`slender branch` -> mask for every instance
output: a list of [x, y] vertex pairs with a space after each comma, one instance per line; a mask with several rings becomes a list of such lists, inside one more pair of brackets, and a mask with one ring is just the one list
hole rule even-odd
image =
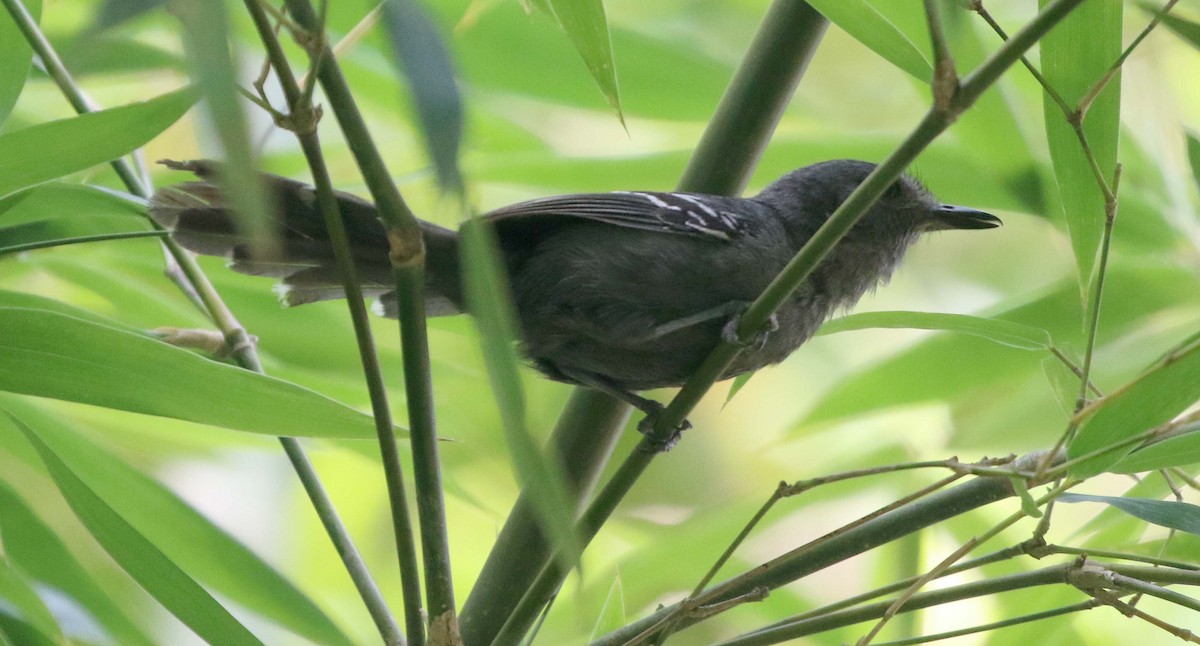
[[963, 629], [892, 641], [877, 644], [877, 646], [908, 646], [929, 643], [946, 639], [996, 630], [1008, 627], [1093, 609], [1104, 603], [1094, 598], [1087, 601], [1040, 612], [1023, 615], [1004, 620]]
[[[268, 54], [268, 58], [288, 103], [287, 121], [300, 143], [313, 176], [318, 206], [322, 213], [333, 251], [338, 275], [345, 293], [378, 435], [390, 438], [394, 431], [387, 395], [362, 294], [345, 228], [322, 152], [316, 126], [320, 114], [303, 94], [279, 41], [277, 31], [257, 0], [244, 1]], [[401, 478], [399, 502], [401, 506], [392, 508], [407, 622], [410, 634], [423, 635], [419, 573], [415, 553], [415, 544]], [[369, 577], [356, 584], [377, 627], [386, 644], [403, 644], [404, 638], [379, 591]]]
[[[418, 221], [402, 198], [372, 138], [308, 0], [286, 0], [291, 16], [310, 36], [310, 51], [316, 66], [316, 75], [354, 156], [386, 229], [395, 281], [413, 460], [426, 580], [426, 602], [428, 606], [431, 638], [459, 639], [457, 624], [433, 402], [424, 300], [425, 278], [425, 250]], [[394, 435], [380, 438], [394, 510], [398, 508], [401, 495], [399, 454]]]
[[955, 65], [947, 44], [937, 5], [940, 0], [924, 0], [924, 9], [931, 40], [934, 62], [934, 72], [931, 81], [934, 109], [948, 113], [959, 83]]
[[1079, 102], [1078, 111], [1085, 116], [1096, 98], [1112, 79], [1121, 69], [1126, 60], [1148, 35], [1153, 31], [1179, 0], [1169, 0], [1155, 15], [1152, 19], [1127, 47], [1101, 78], [1086, 92]]
[[[1087, 391], [1092, 365], [1100, 317], [1101, 305], [1113, 230], [1118, 208], [1116, 192], [1119, 187], [1122, 167], [1119, 163], [1115, 169], [1111, 192], [1105, 191], [1105, 219], [1101, 239], [1100, 256], [1096, 271], [1096, 284], [1089, 306], [1090, 317], [1087, 328], [1087, 342], [1082, 369], [1081, 384], [1076, 406], [1076, 412], [1080, 411], [1087, 403]], [[1090, 159], [1094, 159], [1089, 150], [1087, 152]]]
[[[164, 238], [162, 242], [168, 261], [168, 273], [193, 302], [198, 303], [224, 336], [238, 364], [245, 369], [260, 373], [264, 372], [252, 338], [225, 304], [194, 258], [170, 238]], [[340, 519], [333, 504], [299, 441], [291, 437], [278, 437], [279, 441], [336, 550], [341, 556], [349, 575], [360, 590], [374, 586], [362, 558]], [[9, 12], [60, 90], [77, 112], [86, 113], [95, 109], [71, 76], [58, 55], [20, 0], [0, 0]], [[130, 193], [146, 198], [150, 198], [150, 189], [126, 158], [119, 158], [110, 163]], [[157, 223], [147, 218], [154, 227], [161, 228]], [[170, 271], [172, 264], [179, 272]]]

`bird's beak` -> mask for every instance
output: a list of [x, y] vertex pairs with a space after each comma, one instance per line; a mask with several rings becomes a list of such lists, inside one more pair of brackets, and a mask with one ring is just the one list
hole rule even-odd
[[939, 205], [933, 209], [927, 230], [966, 229], [984, 229], [1002, 226], [1002, 221], [997, 217], [985, 212], [965, 207], [950, 205]]

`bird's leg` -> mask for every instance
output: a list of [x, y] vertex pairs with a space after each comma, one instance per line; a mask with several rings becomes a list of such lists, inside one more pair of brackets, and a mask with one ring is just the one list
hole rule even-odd
[[[641, 396], [616, 384], [605, 377], [584, 371], [563, 370], [560, 366], [554, 366], [555, 370], [565, 377], [579, 384], [605, 393], [629, 404], [643, 412], [645, 416], [637, 425], [637, 430], [648, 438], [653, 438], [655, 423], [658, 417], [665, 410], [665, 406], [659, 402]], [[664, 452], [670, 450], [680, 439], [682, 432], [693, 427], [689, 421], [684, 420], [667, 439], [659, 441], [654, 441], [651, 447], [652, 452]]]
[[764, 346], [770, 334], [780, 328], [777, 316], [773, 312], [767, 322], [767, 327], [757, 332], [753, 338], [748, 341], [742, 341], [738, 334], [738, 327], [740, 323], [741, 316], [748, 307], [746, 303], [739, 303], [740, 307], [737, 312], [731, 314], [721, 332], [722, 339], [728, 343], [736, 346], [758, 350]]

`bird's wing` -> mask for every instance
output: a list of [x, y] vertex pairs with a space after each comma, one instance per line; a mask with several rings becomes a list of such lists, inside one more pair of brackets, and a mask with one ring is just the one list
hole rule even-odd
[[746, 216], [735, 211], [735, 198], [685, 193], [639, 192], [623, 191], [609, 193], [569, 195], [536, 199], [508, 206], [488, 213], [485, 217], [499, 224], [527, 219], [540, 220], [559, 217], [578, 218], [624, 227], [649, 231], [680, 234], [716, 240], [729, 241], [743, 234], [748, 226]]

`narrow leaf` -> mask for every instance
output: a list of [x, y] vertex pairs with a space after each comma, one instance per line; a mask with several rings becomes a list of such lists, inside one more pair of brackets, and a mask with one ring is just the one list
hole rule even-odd
[[233, 601], [316, 643], [347, 646], [351, 642], [313, 602], [278, 572], [237, 540], [215, 525], [168, 489], [116, 457], [78, 431], [48, 416], [16, 398], [0, 396], [0, 405], [38, 431], [38, 436], [83, 483], [174, 563], [200, 582]]
[[194, 102], [195, 96], [191, 89], [185, 88], [147, 101], [45, 123], [0, 135], [0, 196], [106, 162], [131, 152], [152, 139], [180, 118]]
[[[1084, 95], [1108, 70], [1122, 52], [1122, 1], [1118, 0], [1096, 0], [1083, 3], [1042, 39], [1040, 46], [1042, 73], [1073, 111]], [[1053, 166], [1074, 251], [1081, 293], [1085, 296], [1094, 279], [1093, 272], [1105, 219], [1104, 197], [1075, 131], [1057, 104], [1046, 94], [1043, 101], [1047, 135]], [[1107, 183], [1112, 184], [1118, 152], [1120, 104], [1120, 73], [1113, 77], [1088, 110], [1082, 127], [1096, 163]], [[1044, 7], [1050, 0], [1039, 0], [1039, 6]]]
[[[1168, 28], [1178, 36], [1196, 48], [1200, 49], [1200, 24], [1182, 17], [1174, 13], [1168, 13], [1163, 16], [1162, 25]], [[1151, 14], [1157, 14], [1162, 10], [1162, 6], [1147, 2], [1138, 2], [1141, 8]]]
[[573, 530], [573, 508], [562, 475], [555, 462], [545, 458], [528, 431], [516, 351], [516, 320], [494, 232], [484, 220], [471, 220], [461, 229], [465, 284], [468, 308], [477, 323], [485, 361], [518, 481], [530, 496], [544, 530], [566, 559], [565, 566], [573, 567], [578, 563], [579, 545]]
[[250, 133], [243, 110], [235, 64], [228, 39], [229, 29], [227, 12], [224, 3], [218, 2], [173, 3], [172, 10], [180, 19], [192, 77], [204, 99], [202, 106], [210, 117], [223, 152], [222, 164], [218, 165], [215, 179], [233, 208], [237, 225], [249, 235], [252, 255], [269, 258], [280, 258], [277, 235], [278, 224], [268, 211], [266, 189], [255, 170]]
[[121, 609], [113, 600], [109, 592], [101, 587], [67, 548], [52, 528], [46, 525], [16, 493], [5, 484], [0, 483], [0, 538], [10, 559], [33, 578], [67, 596], [85, 608], [110, 633], [115, 642], [132, 646], [149, 646], [153, 643]]
[[17, 425], [39, 454], [60, 491], [76, 515], [97, 541], [123, 569], [162, 605], [203, 639], [213, 644], [262, 644], [259, 640], [191, 578], [131, 526], [78, 478], [38, 436], [36, 432], [11, 415], [10, 419]]
[[217, 362], [138, 334], [49, 311], [0, 307], [0, 328], [6, 332], [0, 338], [0, 390], [52, 398], [264, 434], [314, 437], [371, 438], [374, 434], [371, 418], [327, 397], [296, 385]]
[[387, 0], [384, 4], [384, 25], [389, 36], [396, 60], [408, 79], [427, 148], [435, 167], [442, 190], [458, 194], [463, 192], [463, 181], [458, 163], [458, 155], [463, 129], [463, 107], [454, 67], [449, 51], [436, 26], [415, 0]]
[[1200, 424], [1194, 423], [1189, 427], [1184, 427], [1182, 433], [1150, 444], [1126, 456], [1113, 466], [1110, 470], [1119, 473], [1136, 473], [1160, 469], [1200, 464]]
[[96, 31], [108, 29], [129, 21], [141, 15], [157, 8], [165, 4], [167, 0], [104, 0], [96, 11], [89, 29]]
[[1155, 500], [1151, 499], [1115, 497], [1069, 493], [1065, 493], [1057, 500], [1068, 503], [1089, 502], [1099, 502], [1107, 504], [1151, 524], [1200, 535], [1200, 506], [1183, 502]]
[[[1170, 420], [1200, 399], [1200, 343], [1195, 344], [1153, 367], [1130, 382], [1084, 409], [1076, 417], [1081, 420], [1078, 433], [1068, 448], [1068, 455], [1073, 458], [1113, 445]], [[1131, 446], [1123, 450], [1113, 451], [1078, 464], [1072, 470], [1072, 476], [1089, 477], [1109, 469], [1135, 448]]]
[[624, 601], [620, 575], [618, 574], [614, 578], [588, 641], [590, 642], [627, 624]]
[[882, 311], [848, 315], [828, 322], [821, 327], [818, 334], [822, 335], [848, 331], [876, 328], [940, 330], [961, 332], [975, 335], [1011, 347], [1029, 350], [1040, 350], [1049, 348], [1053, 342], [1046, 330], [1009, 321], [968, 315], [902, 311]]
[[1192, 173], [1197, 189], [1200, 190], [1200, 138], [1193, 132], [1186, 133], [1187, 147], [1187, 154]]
[[49, 182], [13, 193], [0, 199], [0, 225], [5, 226], [72, 215], [87, 216], [123, 216], [133, 218], [146, 218], [145, 199], [104, 187], [62, 182]]
[[809, 4], [852, 37], [897, 67], [924, 83], [930, 83], [933, 73], [931, 65], [919, 48], [890, 21], [864, 0], [810, 0]]
[[[6, 12], [0, 19], [0, 125], [4, 124], [17, 100], [27, 80], [32, 60], [32, 48], [13, 19]], [[35, 22], [39, 19], [41, 12], [41, 0], [26, 0], [23, 4]]]
[[124, 237], [142, 237], [159, 235], [149, 225], [147, 221], [120, 216], [81, 216], [73, 214], [63, 217], [40, 220], [9, 226], [0, 226], [0, 254], [34, 248], [50, 247], [82, 240], [120, 239]]
[[616, 70], [606, 15], [601, 0], [546, 0], [547, 5], [590, 71], [597, 85], [609, 103], [617, 112], [623, 123]]
[[0, 606], [9, 606], [10, 611], [19, 616], [40, 634], [52, 637], [54, 642], [63, 643], [65, 639], [57, 620], [29, 582], [22, 575], [12, 568], [4, 557], [0, 554]]

